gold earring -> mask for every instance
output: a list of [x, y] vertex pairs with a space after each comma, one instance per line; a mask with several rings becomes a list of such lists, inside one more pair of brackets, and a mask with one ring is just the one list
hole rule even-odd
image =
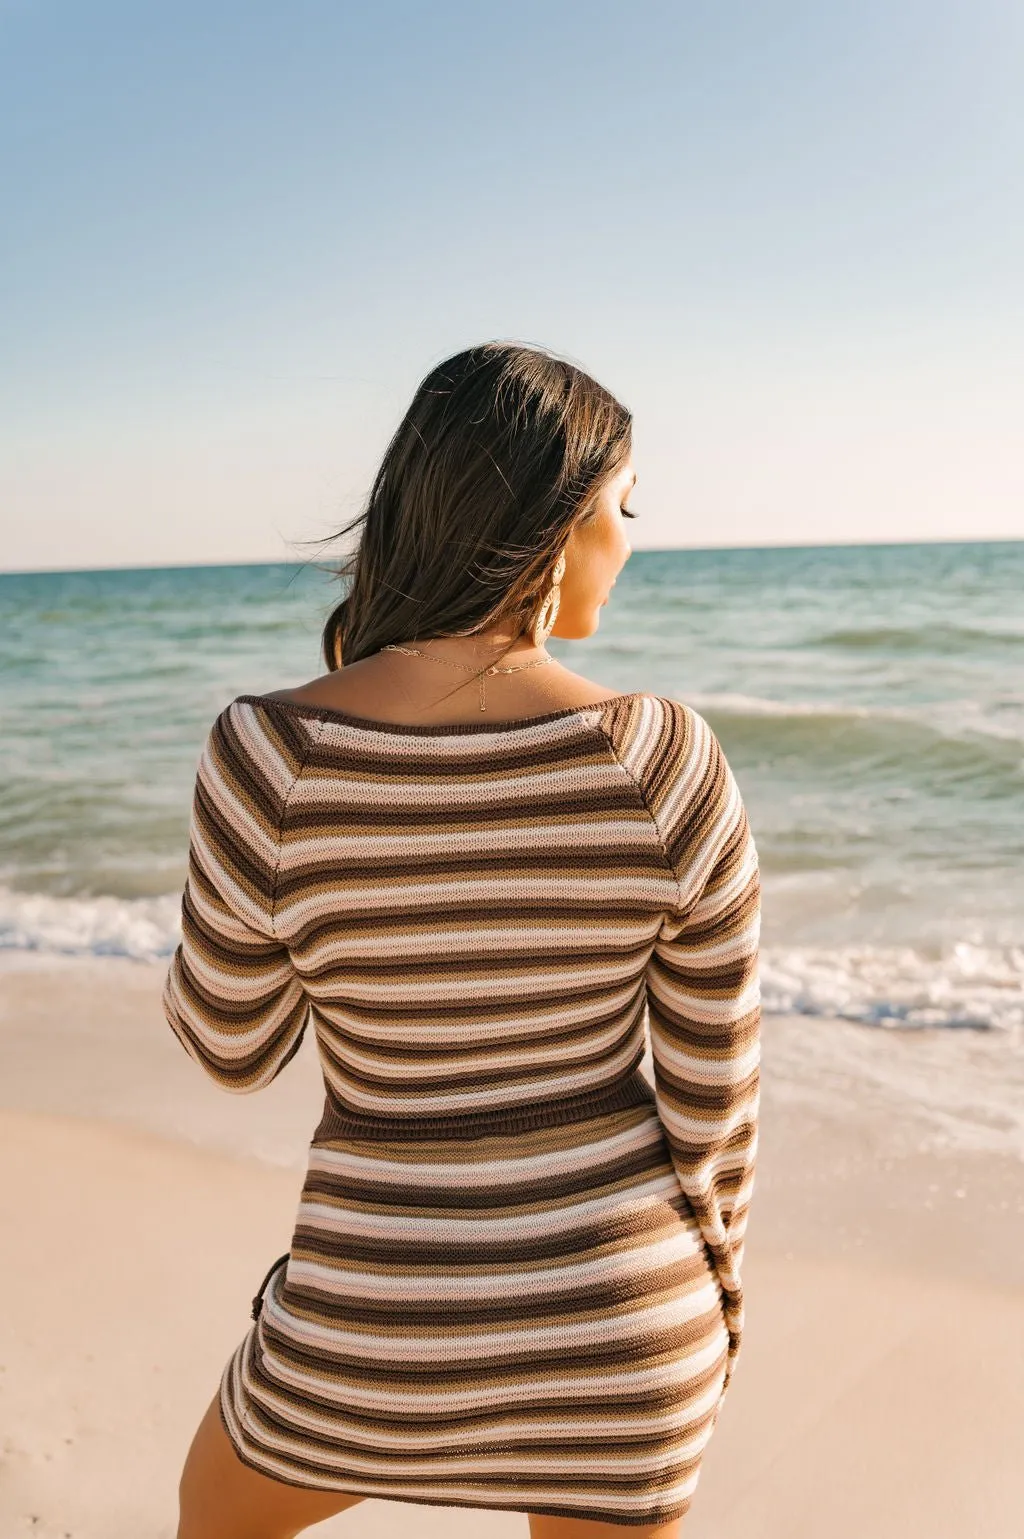
[[532, 640], [537, 647], [542, 646], [551, 632], [555, 623], [560, 603], [560, 590], [559, 585], [565, 572], [565, 556], [563, 550], [552, 572], [552, 584], [548, 589], [533, 624], [532, 631]]

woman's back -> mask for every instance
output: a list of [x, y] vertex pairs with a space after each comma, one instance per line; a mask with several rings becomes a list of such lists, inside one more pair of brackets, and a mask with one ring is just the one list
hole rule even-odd
[[[380, 1117], [443, 1117], [536, 1104], [606, 1089], [629, 1074], [644, 1055], [645, 968], [666, 915], [670, 926], [698, 893], [738, 811], [712, 736], [695, 712], [646, 693], [502, 722], [401, 727], [263, 696], [239, 697], [214, 725], [200, 773], [199, 835], [202, 863], [195, 876], [211, 906], [223, 891], [267, 948], [260, 966], [247, 954], [222, 1027], [235, 1020], [240, 990], [266, 1002], [281, 971], [275, 1029], [264, 1033], [257, 1051], [227, 1057], [219, 1073], [226, 1088], [256, 1089], [279, 1071], [300, 1022], [282, 1006], [311, 1004], [328, 1090], [338, 1109]], [[710, 997], [722, 981], [713, 970], [705, 979]]]

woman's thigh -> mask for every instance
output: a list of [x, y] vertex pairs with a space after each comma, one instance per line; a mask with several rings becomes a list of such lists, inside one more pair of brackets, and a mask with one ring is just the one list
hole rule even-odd
[[220, 1418], [218, 1390], [202, 1418], [187, 1455], [179, 1486], [180, 1515], [177, 1539], [293, 1539], [305, 1529], [351, 1507], [365, 1498], [335, 1492], [308, 1490], [264, 1476], [240, 1461]]
[[622, 1539], [626, 1533], [633, 1539], [681, 1539], [682, 1519], [678, 1518], [659, 1525], [629, 1525], [613, 1524], [590, 1520], [545, 1515], [529, 1514], [530, 1539]]

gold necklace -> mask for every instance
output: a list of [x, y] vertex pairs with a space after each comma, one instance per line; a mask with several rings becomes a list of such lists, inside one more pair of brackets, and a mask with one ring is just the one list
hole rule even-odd
[[[492, 665], [483, 670], [479, 675], [480, 695], [480, 711], [485, 710], [485, 685], [484, 678], [485, 674], [511, 673], [537, 667], [557, 660], [553, 656], [547, 655], [541, 659], [524, 664], [506, 667]], [[460, 664], [425, 652], [419, 649], [406, 647], [398, 644], [385, 644], [379, 650], [392, 650], [410, 655], [415, 655], [440, 663], [467, 671], [477, 671], [473, 665]]]

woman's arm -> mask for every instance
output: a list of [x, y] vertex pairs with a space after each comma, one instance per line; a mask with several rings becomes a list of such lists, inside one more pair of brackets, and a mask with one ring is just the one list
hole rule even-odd
[[293, 778], [286, 763], [275, 762], [274, 745], [262, 737], [258, 714], [251, 705], [235, 702], [218, 717], [210, 732], [197, 772], [190, 827], [188, 875], [182, 902], [182, 938], [171, 961], [162, 995], [166, 1018], [186, 1050], [224, 1090], [246, 1094], [269, 1084], [299, 1049], [310, 1007], [285, 945], [276, 937], [274, 916], [281, 822]]
[[[657, 1106], [681, 1185], [695, 1213], [721, 1283], [729, 1341], [726, 1383], [731, 1379], [743, 1332], [742, 1256], [757, 1153], [760, 1074], [760, 995], [758, 977], [760, 886], [757, 856], [740, 793], [716, 738], [702, 718], [691, 712], [686, 752], [680, 755], [678, 786], [686, 788], [664, 828], [667, 849], [679, 880], [679, 906], [664, 918], [648, 965], [647, 982], [651, 1044]], [[664, 795], [664, 812], [672, 808], [671, 794]]]

